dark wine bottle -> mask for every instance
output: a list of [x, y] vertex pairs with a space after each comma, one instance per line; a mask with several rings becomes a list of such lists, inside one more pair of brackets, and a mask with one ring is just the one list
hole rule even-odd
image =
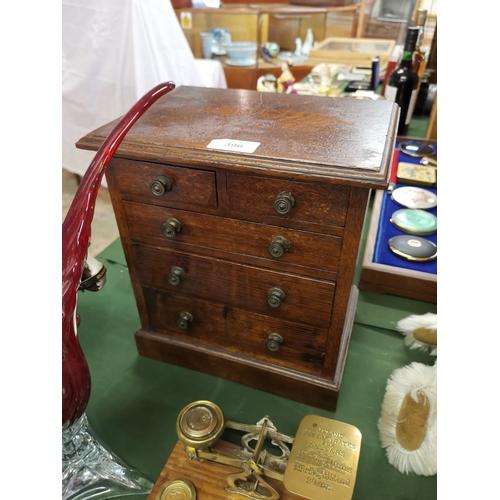
[[398, 129], [398, 135], [406, 135], [416, 101], [417, 97], [417, 89], [419, 81], [418, 74], [413, 68], [413, 56], [418, 36], [420, 31], [419, 27], [409, 27], [407, 33], [404, 48], [403, 56], [398, 66], [389, 76], [384, 95], [386, 99], [397, 103], [400, 107], [400, 115]]
[[427, 16], [427, 10], [419, 9], [417, 12], [417, 17], [415, 25], [419, 28], [419, 35], [417, 39], [413, 59], [413, 68], [417, 73], [419, 80], [417, 90], [417, 94], [419, 93], [420, 87], [423, 80], [424, 74], [426, 67], [426, 57], [422, 47]]

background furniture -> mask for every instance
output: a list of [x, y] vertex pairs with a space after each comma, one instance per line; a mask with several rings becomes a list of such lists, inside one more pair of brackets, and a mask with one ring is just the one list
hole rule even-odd
[[[217, 9], [209, 8], [190, 8], [176, 9], [176, 15], [195, 57], [202, 57], [200, 33], [215, 28], [225, 28], [229, 30], [232, 41], [255, 41], [259, 48], [266, 40], [278, 43], [283, 51], [295, 51], [295, 39], [299, 37], [304, 40], [308, 28], [312, 29], [315, 41], [320, 41], [327, 37], [338, 36], [357, 36], [357, 20], [361, 4], [352, 4], [336, 7], [314, 7], [290, 5], [285, 3], [270, 4], [266, 3], [257, 3], [253, 4], [230, 4]], [[271, 62], [265, 60], [258, 49], [256, 62], [252, 67], [234, 67], [228, 64], [226, 56], [212, 56], [223, 64], [228, 87], [255, 90], [258, 77], [269, 73], [279, 77], [281, 71], [281, 61], [276, 58]], [[306, 76], [313, 67], [305, 61], [293, 67], [293, 73], [297, 81]], [[191, 24], [181, 24], [181, 15], [188, 13], [191, 17]]]

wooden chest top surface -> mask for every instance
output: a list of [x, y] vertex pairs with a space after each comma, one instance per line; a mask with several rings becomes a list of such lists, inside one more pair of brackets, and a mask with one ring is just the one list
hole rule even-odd
[[[181, 86], [159, 99], [130, 130], [117, 151], [116, 156], [157, 161], [174, 161], [178, 164], [211, 163], [224, 162], [225, 166], [235, 165], [260, 170], [338, 178], [341, 183], [357, 186], [387, 188], [397, 123], [398, 107], [392, 102], [381, 100], [369, 100], [261, 93], [256, 91]], [[226, 139], [257, 142], [260, 146], [252, 153], [246, 153], [208, 149], [207, 145], [214, 139]], [[118, 121], [118, 119], [89, 134], [77, 143], [78, 148], [96, 150]]]

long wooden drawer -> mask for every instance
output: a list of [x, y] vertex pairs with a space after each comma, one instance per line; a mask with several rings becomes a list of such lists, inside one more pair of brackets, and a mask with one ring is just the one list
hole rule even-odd
[[[196, 342], [252, 357], [317, 375], [321, 375], [326, 343], [326, 330], [303, 326], [249, 313], [220, 303], [165, 293], [144, 286], [143, 290], [150, 319], [150, 327], [156, 331], [191, 339]], [[283, 340], [276, 351], [269, 350], [268, 345], [272, 333], [280, 335]], [[186, 329], [179, 326], [178, 321], [186, 312], [192, 316], [192, 321], [180, 322]]]
[[[342, 238], [279, 227], [173, 209], [169, 209], [134, 203], [126, 202], [124, 204], [131, 240], [168, 247], [171, 241], [202, 247], [213, 248], [241, 255], [248, 255], [275, 261], [337, 272], [342, 245]], [[181, 230], [172, 237], [163, 236], [162, 227], [172, 217], [181, 224]], [[280, 249], [287, 244], [277, 238], [284, 238], [290, 247], [280, 257], [270, 256], [269, 247]]]
[[328, 328], [335, 291], [335, 283], [282, 273], [216, 259], [192, 255], [134, 244], [133, 248], [135, 260], [143, 264], [136, 270], [141, 284], [179, 294], [214, 300], [237, 308], [283, 320], [312, 325], [319, 328]]
[[350, 189], [330, 184], [316, 184], [227, 173], [227, 206], [229, 211], [249, 220], [272, 222], [280, 225], [287, 223], [292, 225], [299, 222], [343, 227], [345, 223], [349, 201]]
[[[107, 173], [115, 177], [122, 199], [132, 201], [163, 206], [210, 208], [217, 208], [216, 181], [214, 172], [188, 168], [182, 168], [170, 165], [120, 159], [113, 161], [109, 168], [113, 171]], [[160, 188], [167, 186], [170, 182], [170, 190]], [[156, 183], [151, 190], [151, 183]]]

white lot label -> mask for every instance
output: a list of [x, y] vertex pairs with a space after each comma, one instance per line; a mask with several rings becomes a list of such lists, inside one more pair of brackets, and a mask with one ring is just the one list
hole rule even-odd
[[240, 152], [249, 153], [253, 153], [257, 148], [261, 144], [258, 142], [244, 141], [228, 139], [213, 139], [207, 146], [207, 148], [214, 149], [219, 149], [223, 150]]

